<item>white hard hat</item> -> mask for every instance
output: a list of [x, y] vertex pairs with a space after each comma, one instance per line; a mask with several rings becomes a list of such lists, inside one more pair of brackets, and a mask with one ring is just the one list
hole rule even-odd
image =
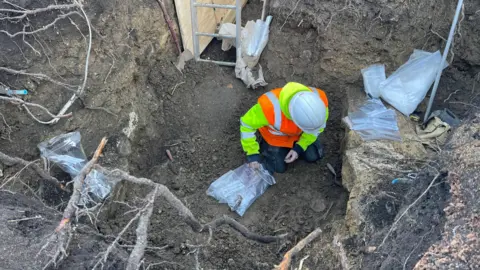
[[307, 91], [303, 91], [294, 95], [291, 100], [289, 104], [289, 111], [292, 119], [297, 126], [304, 131], [308, 133], [317, 133], [319, 129], [323, 127], [325, 123], [326, 112], [326, 108], [324, 102], [320, 98], [318, 94], [313, 92]]

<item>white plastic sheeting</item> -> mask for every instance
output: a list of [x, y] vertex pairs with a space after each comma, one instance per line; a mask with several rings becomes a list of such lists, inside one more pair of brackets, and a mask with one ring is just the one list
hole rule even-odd
[[[237, 60], [235, 70], [236, 77], [242, 80], [248, 88], [254, 89], [261, 86], [266, 86], [267, 84], [264, 79], [261, 66], [256, 68], [261, 55], [268, 41], [269, 31], [269, 27], [273, 16], [268, 16], [265, 21], [260, 20], [254, 21], [248, 21], [242, 31], [242, 58]], [[236, 36], [235, 28], [235, 24], [227, 23], [220, 26], [219, 34], [225, 35]], [[226, 51], [231, 49], [235, 44], [235, 39], [222, 39], [222, 50]]]
[[[441, 63], [442, 59], [441, 53], [437, 51], [433, 53], [419, 50], [415, 50], [407, 62], [398, 69], [384, 81], [380, 83], [380, 97], [402, 113], [407, 116], [414, 112], [417, 107], [425, 97], [429, 89], [432, 85], [437, 74], [438, 67]], [[444, 68], [449, 65], [445, 65]]]

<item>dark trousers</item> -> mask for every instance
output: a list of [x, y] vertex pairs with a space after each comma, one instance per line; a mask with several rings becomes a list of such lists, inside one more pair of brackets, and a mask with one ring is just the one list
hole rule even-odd
[[[262, 163], [271, 174], [275, 173], [283, 173], [287, 170], [287, 165], [284, 160], [291, 148], [277, 147], [269, 145], [262, 137], [260, 144], [260, 151], [263, 157]], [[309, 162], [315, 162], [323, 157], [323, 147], [318, 138], [317, 140], [304, 151], [299, 157]]]

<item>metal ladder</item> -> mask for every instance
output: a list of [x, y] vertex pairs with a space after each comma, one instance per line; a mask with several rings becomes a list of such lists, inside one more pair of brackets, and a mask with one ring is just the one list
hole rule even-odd
[[[208, 36], [218, 38], [224, 38], [235, 39], [236, 43], [236, 58], [239, 59], [241, 58], [241, 20], [242, 0], [235, 0], [235, 5], [210, 4], [204, 3], [199, 3], [194, 0], [190, 0], [191, 5], [191, 9], [192, 31], [193, 37], [194, 57], [196, 61], [208, 62], [217, 64], [222, 65], [230, 66], [234, 66], [237, 64], [235, 62], [231, 62], [219, 61], [204, 59], [200, 58], [199, 36]], [[236, 16], [236, 36], [216, 34], [217, 33], [210, 33], [198, 32], [198, 26], [197, 9], [198, 7], [230, 9], [235, 10]]]

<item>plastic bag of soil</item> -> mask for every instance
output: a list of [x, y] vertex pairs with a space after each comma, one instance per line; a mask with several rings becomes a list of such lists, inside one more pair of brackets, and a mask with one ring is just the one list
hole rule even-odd
[[[384, 81], [380, 83], [381, 98], [390, 104], [402, 113], [407, 116], [414, 112], [417, 107], [425, 97], [429, 89], [433, 83], [442, 60], [442, 54], [438, 51], [432, 53], [416, 49], [407, 62], [398, 69]], [[447, 64], [441, 68], [445, 68], [449, 65]]]
[[223, 175], [211, 184], [207, 191], [207, 195], [211, 196], [218, 200], [219, 202], [228, 204], [231, 210], [236, 212], [242, 217], [246, 211], [256, 199], [260, 197], [266, 190], [270, 186], [276, 183], [274, 177], [266, 170], [262, 167], [258, 169], [252, 169], [246, 164], [245, 164], [232, 171], [232, 170]]
[[[42, 157], [47, 159], [49, 162], [53, 162], [70, 175], [73, 180], [76, 177], [84, 166], [87, 164], [87, 158], [81, 144], [81, 136], [79, 132], [73, 132], [71, 133], [63, 134], [55, 137], [38, 145]], [[94, 203], [105, 199], [111, 191], [112, 188], [103, 174], [93, 169], [86, 177], [84, 182], [79, 205], [86, 205], [90, 203]]]

